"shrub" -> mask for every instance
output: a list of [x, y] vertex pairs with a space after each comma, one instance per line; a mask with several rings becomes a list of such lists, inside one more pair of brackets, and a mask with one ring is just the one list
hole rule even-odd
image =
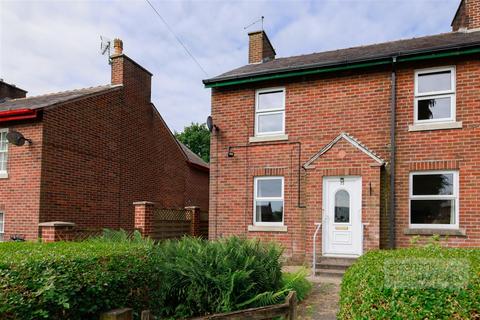
[[96, 240], [79, 243], [53, 243], [49, 244], [33, 243], [3, 243], [0, 247], [0, 319], [81, 319], [92, 318], [101, 311], [128, 305], [136, 309], [146, 307], [150, 298], [154, 299], [161, 287], [161, 281], [154, 259], [151, 259], [152, 246], [139, 243], [107, 243]]
[[375, 251], [369, 252], [360, 258], [345, 274], [341, 285], [339, 318], [344, 319], [465, 319], [480, 317], [480, 249], [449, 249], [438, 246], [429, 246], [425, 248], [418, 248], [400, 249], [388, 251]]
[[109, 232], [103, 237], [78, 243], [0, 243], [0, 319], [94, 319], [100, 312], [121, 307], [133, 307], [136, 313], [144, 309], [151, 309], [156, 316], [173, 319], [237, 310], [247, 301], [264, 292], [277, 291], [282, 288], [280, 259], [281, 251], [276, 245], [261, 243], [257, 241], [232, 238], [210, 242], [198, 239], [186, 238], [179, 241], [166, 241], [157, 245], [149, 241], [143, 241], [136, 237], [117, 236]]

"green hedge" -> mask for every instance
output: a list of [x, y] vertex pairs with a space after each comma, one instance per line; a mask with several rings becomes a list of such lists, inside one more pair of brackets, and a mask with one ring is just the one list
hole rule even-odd
[[431, 247], [429, 248], [415, 248], [370, 252], [361, 257], [354, 265], [347, 270], [342, 280], [339, 319], [468, 319], [480, 317], [480, 249], [452, 249]]
[[188, 238], [178, 241], [169, 241], [156, 245], [147, 241], [110, 241], [103, 239], [91, 240], [79, 243], [4, 243], [0, 244], [0, 319], [95, 319], [101, 311], [122, 307], [133, 307], [136, 313], [144, 309], [149, 309], [162, 318], [174, 319], [235, 310], [239, 308], [261, 304], [262, 299], [254, 298], [266, 292], [275, 293], [282, 289], [281, 266], [280, 262], [281, 250], [275, 245], [234, 238], [211, 242]]

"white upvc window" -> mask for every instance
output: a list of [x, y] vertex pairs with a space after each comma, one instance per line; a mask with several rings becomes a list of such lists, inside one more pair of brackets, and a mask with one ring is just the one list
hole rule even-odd
[[409, 203], [410, 209], [410, 228], [426, 228], [455, 229], [459, 229], [459, 180], [458, 171], [424, 171], [420, 172], [414, 172], [410, 173]]
[[3, 241], [4, 231], [4, 213], [2, 212], [0, 212], [0, 242]]
[[271, 88], [267, 89], [256, 90], [255, 113], [255, 136], [279, 135], [285, 133], [285, 88]]
[[284, 222], [284, 178], [277, 176], [266, 176], [262, 177], [254, 177], [254, 225], [267, 226], [283, 226]]
[[414, 103], [414, 124], [421, 124], [451, 122], [456, 121], [456, 75], [454, 66], [448, 67], [415, 70], [415, 86], [414, 90], [415, 94]]
[[8, 129], [0, 129], [0, 178], [5, 178], [8, 176], [7, 172], [8, 152], [8, 142], [6, 137], [8, 132]]

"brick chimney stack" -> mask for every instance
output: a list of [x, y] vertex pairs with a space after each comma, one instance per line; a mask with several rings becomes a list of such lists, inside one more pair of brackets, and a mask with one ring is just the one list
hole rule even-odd
[[260, 63], [275, 59], [276, 52], [275, 51], [266, 33], [262, 30], [263, 31], [258, 31], [248, 33], [249, 39], [249, 51], [248, 60], [249, 64]]
[[15, 86], [15, 85], [4, 82], [3, 79], [0, 79], [0, 100], [5, 99], [10, 99], [25, 98], [26, 96], [27, 91], [24, 90]]
[[461, 0], [460, 4], [457, 10], [451, 25], [452, 27], [452, 31], [460, 31], [476, 29], [480, 29], [480, 0]]
[[[123, 53], [123, 41], [117, 38], [113, 42], [114, 52], [110, 57], [111, 61], [111, 83], [115, 85], [118, 84], [122, 84], [125, 88], [128, 97], [135, 97], [135, 99], [141, 98], [149, 104], [151, 96], [151, 80], [152, 74], [146, 69]], [[139, 100], [131, 100], [135, 102]]]

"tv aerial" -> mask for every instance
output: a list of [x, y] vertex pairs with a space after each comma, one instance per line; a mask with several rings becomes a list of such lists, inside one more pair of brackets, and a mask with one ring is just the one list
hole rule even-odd
[[264, 16], [262, 16], [257, 20], [244, 27], [244, 31], [245, 30], [258, 23], [261, 22], [261, 29], [263, 32], [264, 28]]
[[102, 55], [105, 55], [108, 51], [108, 55], [109, 63], [111, 63], [110, 59], [111, 41], [110, 39], [104, 36], [100, 36], [101, 42], [100, 47], [100, 51]]

